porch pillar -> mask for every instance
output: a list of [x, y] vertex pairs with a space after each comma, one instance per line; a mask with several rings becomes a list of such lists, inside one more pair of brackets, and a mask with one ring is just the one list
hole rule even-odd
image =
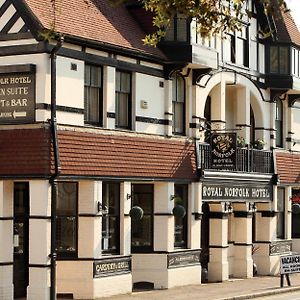
[[274, 265], [278, 264], [278, 257], [274, 256], [270, 256], [270, 246], [272, 241], [276, 236], [276, 213], [271, 207], [270, 203], [257, 203], [256, 224], [256, 244], [257, 250], [253, 257], [253, 259], [257, 266], [257, 270], [259, 275], [271, 275], [275, 270], [274, 268], [280, 269]]
[[237, 121], [236, 127], [241, 129], [240, 130], [237, 134], [245, 139], [246, 143], [250, 143], [250, 92], [249, 88], [245, 87], [241, 87], [237, 89], [236, 107], [237, 111], [236, 123]]
[[223, 80], [215, 87], [214, 87], [210, 94], [211, 98], [211, 116], [212, 130], [220, 130], [225, 129], [226, 125], [226, 118], [225, 114], [226, 108], [225, 110], [226, 104], [226, 84], [225, 80]]
[[235, 230], [234, 241], [234, 249], [233, 272], [233, 276], [241, 278], [249, 278], [253, 277], [253, 271], [252, 248], [252, 217], [254, 205], [253, 203], [234, 203], [234, 225]]
[[29, 237], [29, 285], [27, 289], [27, 299], [50, 299], [50, 258], [49, 258], [51, 243], [51, 187], [48, 181], [44, 180], [37, 180], [35, 181], [30, 181], [29, 192], [30, 198]]
[[0, 299], [6, 299], [8, 300], [13, 299], [13, 187], [12, 182], [0, 181], [0, 239], [1, 243], [0, 260]]
[[228, 280], [229, 275], [228, 254], [228, 213], [225, 208], [225, 203], [214, 203], [209, 205], [210, 209], [209, 222], [209, 252], [208, 275], [208, 282], [218, 282]]

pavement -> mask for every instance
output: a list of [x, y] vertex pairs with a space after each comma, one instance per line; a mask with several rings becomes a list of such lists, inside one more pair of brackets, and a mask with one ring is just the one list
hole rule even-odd
[[289, 288], [285, 277], [284, 280], [284, 287], [280, 288], [280, 276], [258, 276], [248, 279], [241, 279], [233, 278], [221, 283], [207, 283], [199, 285], [191, 285], [163, 290], [136, 290], [129, 294], [115, 296], [102, 298], [106, 300], [154, 300], [183, 300], [187, 299], [192, 300], [203, 300], [201, 299], [210, 300], [227, 300], [250, 299], [282, 293], [286, 293], [294, 291], [300, 290], [300, 274], [291, 274], [290, 277], [291, 285]]

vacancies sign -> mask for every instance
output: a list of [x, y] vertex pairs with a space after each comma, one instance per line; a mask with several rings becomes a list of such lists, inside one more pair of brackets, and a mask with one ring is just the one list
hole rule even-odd
[[[6, 68], [4, 67], [0, 68], [0, 124], [10, 124], [33, 123], [35, 119], [35, 66], [31, 65], [26, 65], [24, 66], [10, 66]], [[1, 70], [8, 71], [7, 73], [2, 73]], [[9, 73], [10, 69], [14, 72]]]

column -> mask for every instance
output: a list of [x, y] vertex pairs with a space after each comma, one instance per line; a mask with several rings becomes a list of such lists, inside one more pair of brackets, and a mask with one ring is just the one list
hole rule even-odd
[[[270, 244], [272, 240], [276, 239], [276, 214], [274, 208], [273, 203], [257, 203], [256, 224], [256, 246], [259, 248], [253, 256], [253, 259], [257, 266], [257, 270], [259, 275], [269, 275], [274, 274], [275, 269], [278, 269], [278, 257], [274, 256], [270, 256]], [[277, 202], [277, 192], [272, 198]]]
[[174, 250], [174, 218], [172, 212], [174, 205], [174, 201], [171, 196], [174, 195], [174, 182], [163, 183], [165, 182], [155, 183], [154, 196], [154, 251], [164, 251], [168, 252]]
[[209, 252], [208, 275], [208, 282], [218, 282], [228, 280], [229, 275], [228, 262], [228, 213], [225, 208], [225, 203], [209, 203], [210, 211], [209, 230]]
[[239, 136], [244, 137], [245, 140], [247, 144], [250, 142], [250, 92], [249, 88], [245, 87], [241, 87], [237, 89], [236, 96], [236, 126], [240, 128], [241, 129], [238, 133]]
[[48, 181], [44, 180], [37, 180], [35, 181], [30, 181], [29, 193], [30, 197], [30, 201], [29, 205], [30, 209], [29, 224], [29, 285], [27, 289], [27, 299], [50, 299], [50, 268], [51, 264], [49, 255], [51, 251], [51, 187]]
[[131, 183], [129, 182], [122, 182], [120, 188], [120, 229], [120, 254], [123, 255], [130, 255], [131, 253], [131, 219], [129, 215], [129, 214], [131, 207]]
[[220, 83], [213, 88], [210, 94], [211, 96], [211, 114], [212, 130], [220, 130], [225, 129], [226, 125], [225, 106], [226, 108], [226, 83], [224, 79]]
[[13, 299], [13, 187], [12, 182], [4, 181], [0, 181], [0, 240], [1, 244], [0, 259], [0, 299], [4, 299], [11, 300]]
[[201, 230], [202, 208], [202, 183], [198, 182], [195, 182], [190, 185], [188, 209], [187, 213], [189, 217], [188, 228], [189, 232], [188, 237], [188, 248], [195, 249], [199, 249], [201, 246]]
[[252, 217], [254, 204], [250, 203], [234, 203], [234, 226], [235, 230], [234, 241], [234, 249], [233, 272], [233, 276], [241, 278], [249, 278], [253, 277], [253, 271], [252, 248]]

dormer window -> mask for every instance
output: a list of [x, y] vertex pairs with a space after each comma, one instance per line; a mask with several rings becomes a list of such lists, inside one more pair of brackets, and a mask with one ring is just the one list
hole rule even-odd
[[289, 74], [289, 66], [290, 62], [289, 51], [289, 47], [285, 46], [281, 46], [273, 45], [275, 46], [270, 46], [269, 67], [269, 72], [273, 74], [281, 74], [285, 75]]
[[173, 19], [173, 21], [171, 21], [170, 26], [167, 30], [166, 33], [164, 40], [168, 41], [189, 42], [189, 23], [186, 18], [186, 17], [180, 15], [176, 15]]

